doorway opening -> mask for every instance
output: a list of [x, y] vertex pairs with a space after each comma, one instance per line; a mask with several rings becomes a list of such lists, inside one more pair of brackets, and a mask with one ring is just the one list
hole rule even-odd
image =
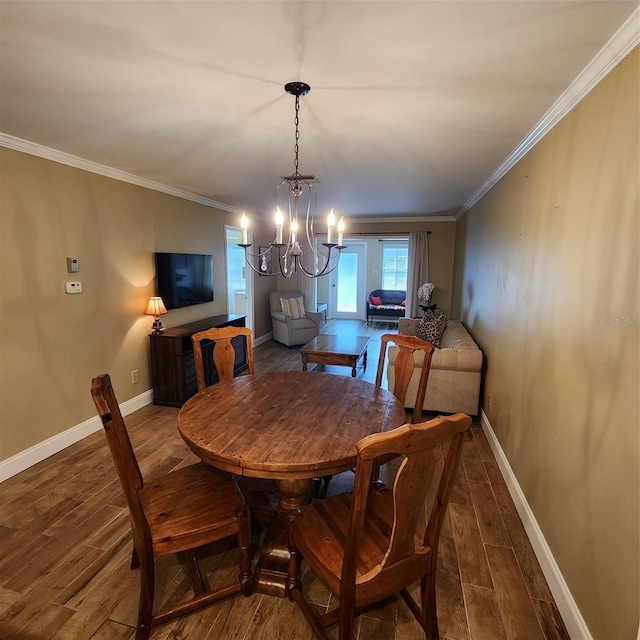
[[247, 267], [245, 263], [244, 250], [237, 245], [242, 242], [242, 233], [240, 229], [232, 226], [225, 225], [225, 241], [227, 296], [227, 313], [246, 316], [246, 326], [253, 330], [253, 278], [247, 278]]

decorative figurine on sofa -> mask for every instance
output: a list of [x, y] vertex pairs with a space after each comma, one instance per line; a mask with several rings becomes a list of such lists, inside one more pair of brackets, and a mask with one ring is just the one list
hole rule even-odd
[[418, 302], [421, 309], [425, 312], [429, 311], [434, 312], [437, 308], [437, 304], [431, 304], [432, 294], [436, 286], [431, 283], [423, 283], [419, 288], [417, 294]]

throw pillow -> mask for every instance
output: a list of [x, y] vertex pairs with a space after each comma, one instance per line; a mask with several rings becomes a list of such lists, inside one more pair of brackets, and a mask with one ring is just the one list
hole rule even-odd
[[381, 297], [372, 295], [371, 297], [370, 295], [370, 300], [371, 304], [378, 306], [383, 304], [382, 303]]
[[289, 316], [293, 319], [305, 318], [305, 311], [303, 297], [293, 297], [291, 298], [280, 298], [280, 302], [283, 313], [287, 316]]
[[433, 348], [440, 348], [442, 336], [444, 332], [446, 321], [445, 315], [441, 312], [436, 315], [431, 311], [427, 311], [421, 320], [417, 332], [417, 337], [418, 337], [432, 344]]
[[406, 307], [406, 299], [401, 302], [401, 306]]

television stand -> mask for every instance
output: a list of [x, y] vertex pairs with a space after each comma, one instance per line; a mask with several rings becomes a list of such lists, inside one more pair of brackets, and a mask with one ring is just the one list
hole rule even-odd
[[[246, 315], [220, 315], [170, 328], [159, 334], [150, 334], [151, 371], [154, 395], [153, 404], [180, 407], [198, 391], [192, 342], [191, 337], [194, 333], [212, 328], [232, 327], [246, 327]], [[241, 336], [231, 340], [236, 352], [236, 359], [234, 367], [234, 375], [238, 375], [248, 369], [245, 338]], [[210, 342], [203, 345], [203, 358], [205, 366], [205, 377], [208, 386], [218, 381], [218, 376], [210, 354], [214, 344]]]

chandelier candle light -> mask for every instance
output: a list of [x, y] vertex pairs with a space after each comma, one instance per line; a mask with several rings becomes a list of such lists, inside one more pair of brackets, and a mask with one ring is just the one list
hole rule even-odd
[[[288, 278], [298, 273], [313, 278], [328, 274], [338, 266], [341, 251], [346, 248], [343, 244], [345, 225], [342, 216], [337, 224], [337, 242], [333, 241], [336, 228], [336, 218], [333, 208], [327, 218], [327, 235], [326, 242], [321, 243], [326, 252], [319, 249], [315, 240], [313, 211], [318, 196], [312, 183], [316, 180], [314, 176], [299, 174], [299, 117], [300, 95], [306, 95], [310, 90], [310, 85], [300, 82], [290, 82], [285, 85], [285, 92], [295, 96], [295, 121], [294, 171], [291, 176], [283, 177], [281, 182], [276, 188], [275, 199], [276, 203], [275, 222], [276, 231], [275, 240], [265, 252], [253, 254], [248, 251], [252, 245], [248, 242], [249, 220], [243, 211], [240, 223], [242, 234], [242, 243], [238, 245], [244, 249], [246, 262], [253, 271], [266, 275], [281, 275]], [[286, 191], [286, 208], [288, 212], [288, 237], [286, 243], [283, 239], [285, 216], [279, 206], [278, 199], [282, 191]], [[299, 238], [303, 234], [307, 247], [313, 257], [314, 267], [305, 267], [301, 259], [303, 254]], [[278, 270], [273, 273], [267, 273], [267, 251], [278, 257], [271, 262], [278, 265]], [[254, 259], [259, 264], [257, 268], [253, 263]]]

